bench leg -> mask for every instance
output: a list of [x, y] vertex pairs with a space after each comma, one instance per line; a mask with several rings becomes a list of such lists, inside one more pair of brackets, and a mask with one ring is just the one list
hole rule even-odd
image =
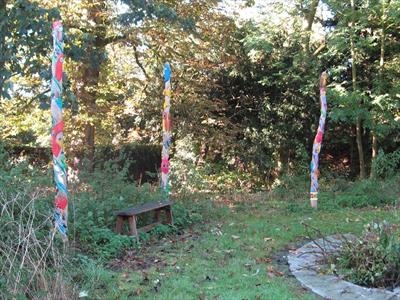
[[136, 223], [136, 216], [129, 216], [128, 218], [130, 233], [129, 231], [130, 236], [135, 236], [138, 240], [138, 235]]
[[167, 224], [173, 225], [172, 211], [170, 206], [166, 206], [168, 207], [165, 207], [154, 210], [154, 223], [158, 223], [160, 221], [160, 217], [161, 211], [163, 211], [165, 215], [166, 220], [162, 223]]
[[172, 210], [170, 206], [169, 206], [165, 208], [165, 215], [166, 213], [167, 222], [171, 225], [173, 225], [173, 221]]
[[120, 216], [117, 216], [116, 226], [115, 228], [115, 232], [121, 234], [122, 232], [122, 230], [124, 218]]
[[154, 223], [159, 222], [160, 218], [160, 211], [161, 211], [160, 209], [156, 209], [155, 211], [154, 209], [154, 216], [153, 221]]

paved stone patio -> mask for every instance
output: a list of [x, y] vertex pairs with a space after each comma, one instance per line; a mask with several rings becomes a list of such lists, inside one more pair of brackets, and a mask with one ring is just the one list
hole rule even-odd
[[359, 286], [344, 280], [337, 276], [323, 274], [319, 271], [323, 268], [323, 251], [332, 253], [338, 250], [342, 244], [343, 239], [351, 239], [352, 235], [335, 235], [319, 239], [308, 243], [294, 251], [288, 254], [288, 258], [289, 268], [292, 273], [303, 286], [326, 299], [354, 300], [358, 299], [379, 300], [400, 300], [400, 288], [396, 288], [394, 291], [372, 288], [367, 288]]

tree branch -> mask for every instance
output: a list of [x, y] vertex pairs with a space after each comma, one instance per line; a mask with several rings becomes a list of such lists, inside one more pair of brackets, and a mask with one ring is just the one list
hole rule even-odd
[[140, 62], [138, 53], [136, 45], [133, 45], [134, 53], [135, 60], [137, 64], [144, 74], [147, 80], [148, 78], [149, 80], [149, 77], [144, 67], [141, 62]]

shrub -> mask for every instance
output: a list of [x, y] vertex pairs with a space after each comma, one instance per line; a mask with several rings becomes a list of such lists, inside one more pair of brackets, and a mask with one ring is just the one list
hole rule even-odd
[[136, 181], [143, 182], [153, 182], [157, 181], [157, 173], [161, 160], [161, 149], [160, 145], [142, 144], [125, 144], [119, 148], [115, 148], [110, 146], [104, 146], [96, 148], [96, 155], [95, 159], [97, 168], [102, 168], [106, 167], [106, 164], [112, 162], [115, 166], [117, 171], [125, 170], [126, 179], [132, 182]]
[[398, 171], [400, 168], [400, 150], [397, 150], [391, 153], [387, 154], [384, 153], [383, 150], [380, 150], [376, 158], [373, 162], [372, 168], [373, 168], [375, 175], [376, 175], [382, 178], [389, 178], [393, 176], [398, 173]]
[[394, 186], [388, 186], [383, 182], [376, 180], [367, 179], [343, 186], [339, 190], [335, 192], [334, 198], [334, 202], [340, 207], [348, 207], [359, 208], [369, 206], [377, 206], [389, 204], [394, 204], [396, 200], [396, 196], [392, 193], [391, 194], [391, 189], [395, 188], [396, 182], [390, 183]]
[[100, 261], [106, 260], [119, 255], [123, 250], [131, 248], [135, 245], [134, 241], [131, 237], [117, 234], [108, 228], [91, 227], [93, 228], [80, 232], [80, 240], [83, 250], [91, 254], [95, 257]]
[[360, 285], [370, 287], [388, 288], [389, 287], [393, 288], [400, 284], [400, 251], [399, 226], [382, 221], [366, 224], [362, 237], [352, 241], [348, 241], [344, 243], [341, 250], [336, 259], [340, 272], [344, 273], [346, 279]]
[[[79, 186], [74, 194], [70, 197], [69, 214], [69, 220], [70, 236], [74, 238], [79, 247], [88, 255], [102, 262], [106, 260], [119, 255], [125, 250], [139, 246], [135, 239], [122, 235], [116, 234], [113, 230], [116, 222], [116, 218], [113, 212], [118, 210], [152, 201], [161, 200], [161, 189], [157, 186], [153, 186], [148, 183], [138, 186], [126, 180], [126, 173], [113, 163], [103, 164], [101, 171], [97, 169], [91, 173], [80, 172]], [[164, 235], [191, 224], [193, 220], [197, 220], [200, 216], [194, 207], [185, 208], [180, 201], [176, 201], [173, 206], [174, 223], [174, 227], [163, 225], [158, 226], [152, 230], [151, 234], [142, 234], [140, 240], [142, 242], [150, 238], [151, 235], [159, 236]], [[142, 214], [138, 219], [138, 227], [150, 222], [151, 214]]]
[[151, 192], [151, 187], [148, 183], [141, 187], [135, 185], [126, 181], [125, 173], [112, 164], [105, 164], [102, 170], [96, 170], [91, 173], [81, 172], [80, 177], [79, 190], [70, 197], [69, 214], [69, 220], [70, 234], [87, 254], [93, 255], [100, 260], [104, 260], [117, 255], [125, 249], [135, 246], [134, 240], [126, 236], [119, 235], [113, 232], [115, 224], [115, 217], [113, 212], [131, 206], [151, 200], [156, 194]]

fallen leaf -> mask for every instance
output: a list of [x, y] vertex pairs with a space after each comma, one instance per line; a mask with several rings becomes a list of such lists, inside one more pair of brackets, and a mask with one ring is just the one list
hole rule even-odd
[[268, 266], [267, 269], [268, 273], [266, 274], [270, 277], [274, 277], [276, 276], [280, 277], [284, 276], [284, 273], [278, 270], [272, 266]]
[[271, 258], [267, 257], [263, 257], [259, 258], [256, 258], [256, 262], [259, 263], [269, 263], [273, 260]]

